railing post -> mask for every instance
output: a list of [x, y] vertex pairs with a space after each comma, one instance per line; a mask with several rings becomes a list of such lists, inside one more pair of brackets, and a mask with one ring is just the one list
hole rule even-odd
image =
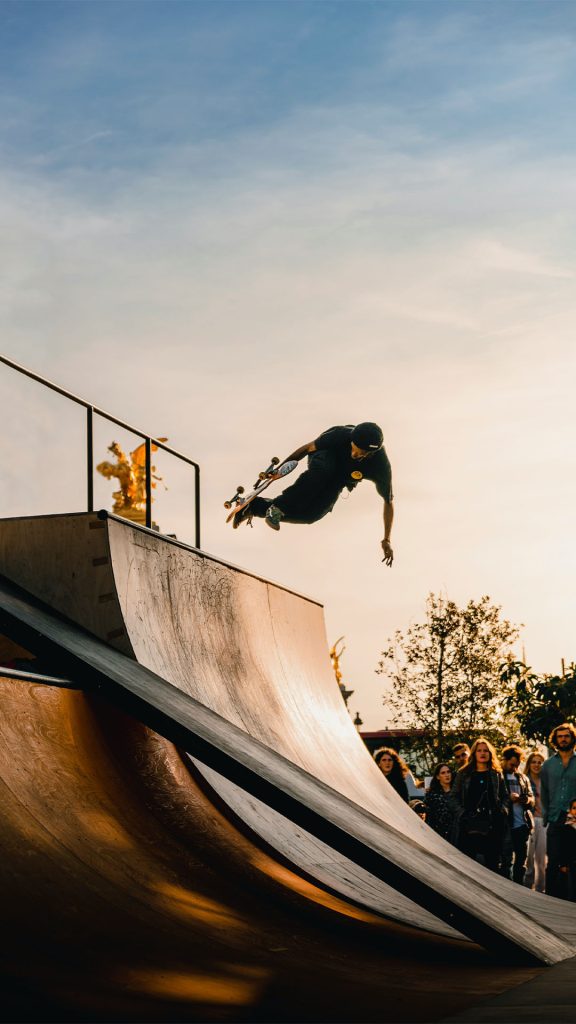
[[199, 550], [201, 546], [201, 542], [200, 495], [200, 469], [199, 465], [195, 465], [194, 469], [195, 477], [195, 545]]
[[151, 438], [147, 437], [145, 441], [145, 450], [146, 454], [145, 471], [146, 503], [146, 527], [152, 528], [152, 494], [151, 463], [152, 447]]
[[94, 496], [93, 473], [93, 408], [89, 405], [86, 410], [87, 414], [87, 512], [94, 512]]

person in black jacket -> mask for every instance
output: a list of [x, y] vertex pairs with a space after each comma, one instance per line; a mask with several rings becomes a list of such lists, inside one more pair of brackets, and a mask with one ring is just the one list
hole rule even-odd
[[387, 780], [406, 803], [409, 801], [409, 796], [405, 778], [408, 772], [408, 767], [398, 753], [392, 748], [384, 747], [375, 751], [373, 756], [376, 763]]
[[528, 777], [519, 771], [520, 762], [524, 756], [521, 748], [516, 745], [509, 745], [502, 752], [501, 758], [504, 780], [510, 800], [507, 825], [503, 839], [503, 850], [501, 868], [501, 874], [519, 884], [523, 884], [527, 861], [527, 850], [529, 837], [534, 827], [533, 807], [536, 803]]
[[474, 859], [481, 857], [486, 867], [497, 872], [501, 863], [503, 836], [510, 802], [496, 753], [492, 745], [483, 736], [473, 742], [467, 764], [458, 771], [452, 791], [452, 798], [460, 815], [458, 844], [461, 850]]

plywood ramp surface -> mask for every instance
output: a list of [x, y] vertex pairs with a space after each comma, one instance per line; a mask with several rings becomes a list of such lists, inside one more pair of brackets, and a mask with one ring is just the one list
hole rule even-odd
[[[419, 854], [435, 858], [440, 886], [443, 865], [465, 878], [471, 909], [481, 913], [488, 889], [505, 917], [507, 908], [529, 927], [531, 923], [558, 935], [557, 950], [550, 959], [571, 955], [576, 941], [576, 916], [571, 906], [523, 889], [484, 870], [440, 839], [398, 798], [374, 764], [351, 723], [330, 669], [322, 608], [317, 603], [163, 537], [110, 517], [79, 515], [0, 522], [0, 572], [154, 672], [378, 818], [406, 839], [406, 869]], [[243, 823], [289, 861], [338, 894], [401, 922], [446, 935], [454, 934], [448, 926], [317, 842], [273, 814], [215, 772], [204, 770], [204, 776]]]

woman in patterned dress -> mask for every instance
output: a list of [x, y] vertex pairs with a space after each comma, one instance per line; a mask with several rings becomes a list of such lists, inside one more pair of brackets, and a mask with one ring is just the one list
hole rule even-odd
[[430, 786], [426, 794], [426, 823], [441, 836], [448, 841], [455, 844], [457, 839], [457, 816], [454, 805], [450, 798], [453, 779], [453, 773], [451, 767], [446, 763], [440, 763], [435, 767]]

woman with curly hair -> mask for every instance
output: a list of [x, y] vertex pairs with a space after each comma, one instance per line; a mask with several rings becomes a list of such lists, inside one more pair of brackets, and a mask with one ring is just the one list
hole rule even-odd
[[451, 796], [451, 791], [453, 779], [453, 771], [448, 763], [439, 763], [434, 769], [431, 783], [426, 793], [427, 824], [442, 837], [453, 844], [457, 843], [457, 816]]
[[373, 756], [376, 763], [387, 780], [393, 787], [401, 798], [408, 804], [409, 798], [408, 789], [405, 780], [405, 778], [408, 773], [408, 767], [398, 753], [392, 748], [383, 747], [374, 752]]
[[462, 851], [474, 859], [481, 857], [488, 868], [497, 872], [501, 862], [503, 842], [510, 800], [495, 750], [485, 737], [479, 737], [472, 745], [467, 763], [458, 771], [452, 791], [452, 799], [460, 816], [458, 845]]

